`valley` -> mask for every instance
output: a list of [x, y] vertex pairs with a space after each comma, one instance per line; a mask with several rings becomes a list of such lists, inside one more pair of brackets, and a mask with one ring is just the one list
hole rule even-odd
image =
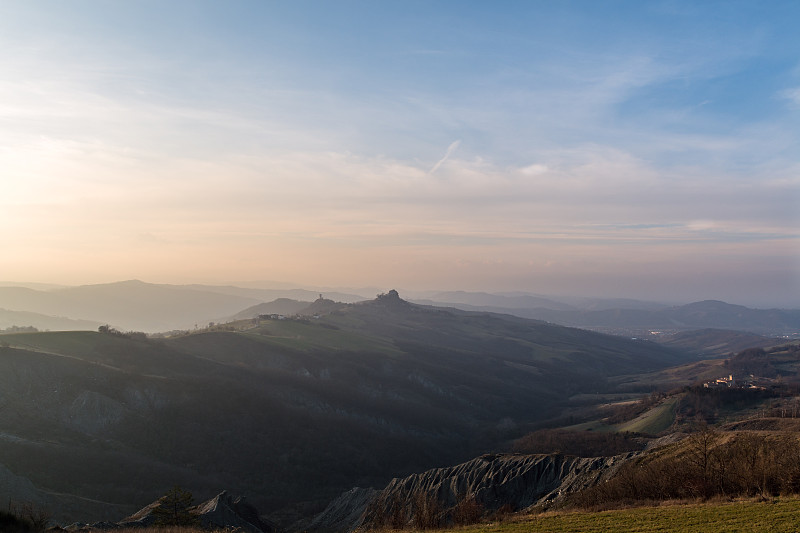
[[[792, 349], [725, 359], [708, 358], [746, 345], [773, 346], [775, 339], [725, 330], [694, 330], [664, 344], [603, 334], [514, 316], [410, 303], [393, 290], [369, 300], [345, 304], [321, 297], [303, 307], [286, 299], [247, 307], [229, 320], [153, 336], [103, 325], [96, 331], [37, 332], [19, 329], [0, 336], [0, 462], [5, 466], [2, 498], [27, 500], [49, 509], [60, 524], [80, 520], [117, 521], [150, 503], [173, 486], [188, 487], [201, 502], [224, 490], [246, 496], [268, 521], [288, 530], [336, 531], [319, 512], [353, 487], [379, 489], [394, 479], [470, 461], [482, 455], [513, 452], [525, 456], [558, 452], [586, 458], [641, 453], [657, 435], [690, 430], [702, 412], [710, 425], [736, 421], [748, 410], [768, 414], [792, 412], [789, 398], [799, 365]], [[780, 377], [786, 392], [730, 401], [686, 387], [730, 373], [753, 370]], [[359, 505], [339, 504], [361, 517], [373, 500], [358, 492]], [[548, 490], [569, 493], [594, 482], [575, 481], [568, 489], [558, 483]], [[514, 510], [537, 504], [541, 495], [524, 504], [515, 500]]]

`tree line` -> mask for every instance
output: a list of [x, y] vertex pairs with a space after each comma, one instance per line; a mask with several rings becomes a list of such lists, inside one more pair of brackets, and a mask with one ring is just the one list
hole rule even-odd
[[800, 441], [792, 434], [769, 434], [750, 432], [726, 433], [705, 426], [678, 443], [657, 452], [631, 461], [623, 465], [614, 477], [605, 482], [577, 493], [569, 499], [568, 506], [593, 509], [624, 505], [647, 501], [659, 501], [675, 499], [706, 499], [717, 496], [727, 497], [748, 496], [765, 497], [800, 493]]

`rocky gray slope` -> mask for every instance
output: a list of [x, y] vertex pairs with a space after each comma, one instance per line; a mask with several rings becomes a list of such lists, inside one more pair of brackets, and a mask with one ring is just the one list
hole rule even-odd
[[353, 530], [362, 524], [365, 511], [372, 502], [376, 501], [381, 492], [375, 489], [356, 487], [345, 492], [331, 502], [324, 511], [309, 521], [304, 520], [296, 524], [292, 529], [299, 531], [322, 532], [341, 532]]
[[554, 503], [562, 499], [568, 494], [593, 485], [613, 475], [621, 464], [635, 454], [627, 454], [613, 457], [583, 458], [560, 455], [523, 455], [500, 454], [483, 456], [453, 467], [432, 469], [423, 473], [395, 479], [379, 492], [368, 489], [354, 489], [343, 494], [310, 522], [297, 525], [301, 529], [322, 533], [336, 533], [384, 526], [397, 527], [429, 525], [448, 525], [463, 519], [463, 514], [488, 515], [501, 509], [520, 510], [545, 502]]
[[[201, 527], [211, 530], [227, 529], [251, 533], [274, 533], [278, 530], [275, 525], [260, 517], [258, 511], [241, 496], [233, 496], [224, 491], [211, 499], [192, 508], [188, 511], [199, 518]], [[156, 501], [143, 508], [136, 513], [122, 520], [117, 524], [111, 524], [111, 529], [115, 526], [128, 527], [144, 527], [151, 526], [155, 523], [154, 509], [160, 506], [160, 501]]]

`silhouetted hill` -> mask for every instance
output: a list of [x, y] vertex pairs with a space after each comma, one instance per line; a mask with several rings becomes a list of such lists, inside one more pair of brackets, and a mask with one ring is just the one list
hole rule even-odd
[[343, 308], [347, 307], [348, 304], [343, 303], [324, 298], [321, 295], [319, 298], [300, 311], [300, 314], [308, 316], [313, 316], [326, 315]]
[[286, 298], [279, 298], [271, 302], [258, 304], [231, 316], [228, 320], [239, 320], [256, 318], [260, 315], [268, 315], [275, 314], [292, 316], [307, 308], [312, 303], [309, 301], [299, 301]]

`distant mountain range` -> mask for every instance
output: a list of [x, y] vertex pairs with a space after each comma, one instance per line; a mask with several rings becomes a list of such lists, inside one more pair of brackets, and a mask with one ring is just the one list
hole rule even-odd
[[[64, 288], [38, 289], [16, 286], [0, 286], [0, 330], [4, 324], [55, 330], [96, 329], [97, 324], [108, 324], [120, 330], [154, 332], [193, 329], [215, 322], [255, 317], [261, 314], [294, 314], [322, 296], [327, 300], [348, 303], [364, 301], [363, 295], [342, 292], [321, 293], [303, 289], [272, 289], [225, 286], [151, 284], [133, 280], [115, 283]], [[494, 294], [475, 292], [454, 291], [431, 294], [427, 299], [412, 300], [417, 304], [452, 307], [463, 310], [507, 314], [564, 325], [629, 336], [649, 335], [651, 331], [678, 331], [709, 328], [739, 330], [772, 337], [800, 335], [800, 310], [760, 310], [718, 301], [706, 301], [677, 306], [626, 299], [560, 299], [521, 293]]]
[[[640, 335], [656, 330], [674, 331], [710, 328], [740, 330], [770, 336], [800, 336], [800, 310], [767, 309], [752, 309], [719, 301], [703, 301], [680, 306], [667, 306], [651, 303], [632, 301], [606, 301], [598, 300], [591, 302], [592, 309], [565, 308], [563, 304], [558, 307], [523, 307], [517, 306], [524, 300], [494, 296], [493, 298], [452, 298], [458, 301], [447, 301], [448, 294], [442, 294], [442, 300], [424, 300], [415, 302], [441, 306], [450, 306], [464, 310], [502, 313], [564, 325], [620, 334]], [[605, 307], [617, 303], [630, 305], [623, 308]], [[493, 302], [504, 306], [482, 304], [477, 302]]]
[[223, 294], [209, 291], [187, 290], [173, 286], [157, 285], [134, 281], [75, 287], [45, 291], [19, 287], [0, 287], [0, 307], [16, 311], [25, 311], [49, 315], [106, 323], [125, 330], [160, 331], [193, 327], [197, 324], [204, 325], [204, 321], [236, 312], [246, 307], [259, 303], [259, 299]]
[[88, 330], [95, 330], [103, 323], [93, 321], [72, 319], [64, 317], [50, 316], [42, 314], [24, 311], [11, 311], [0, 308], [0, 333], [5, 330], [9, 330], [15, 327], [33, 327], [41, 331], [65, 331]]
[[288, 289], [275, 289], [249, 288], [230, 286], [188, 285], [179, 285], [175, 286], [164, 286], [194, 291], [209, 292], [259, 300], [264, 303], [277, 299], [291, 299], [303, 301], [313, 301], [323, 294], [327, 298], [340, 302], [351, 303], [370, 299], [374, 294], [367, 298], [358, 294], [346, 293], [335, 291], [318, 291], [298, 288]]
[[[155, 332], [202, 327], [213, 321], [218, 322], [247, 308], [278, 298], [289, 298], [311, 302], [319, 297], [318, 293], [300, 289], [288, 289], [272, 290], [217, 286], [187, 285], [161, 285], [132, 280], [122, 282], [45, 290], [39, 290], [27, 287], [0, 287], [0, 308], [7, 311], [0, 319], [13, 325], [65, 330], [96, 329], [98, 324], [108, 324], [120, 330]], [[340, 293], [325, 295], [346, 302], [363, 300], [362, 296]], [[21, 314], [13, 316], [12, 311], [40, 314], [49, 318]], [[55, 321], [53, 317], [65, 317], [81, 322]]]

